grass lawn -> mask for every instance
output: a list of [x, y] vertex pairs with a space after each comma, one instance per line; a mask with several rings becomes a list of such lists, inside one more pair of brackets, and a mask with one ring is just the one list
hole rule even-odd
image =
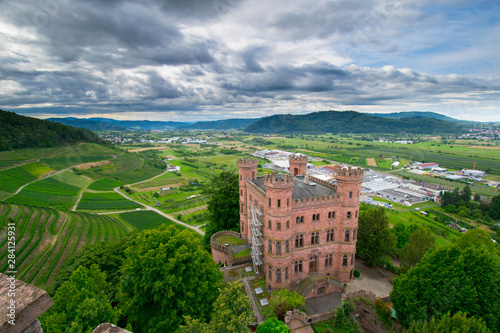
[[244, 240], [231, 235], [223, 235], [214, 239], [214, 241], [215, 243], [220, 245], [229, 244], [232, 246], [245, 244], [246, 242]]
[[241, 251], [235, 255], [234, 254], [234, 258], [238, 258], [248, 256], [251, 254], [251, 249], [247, 249], [242, 251]]

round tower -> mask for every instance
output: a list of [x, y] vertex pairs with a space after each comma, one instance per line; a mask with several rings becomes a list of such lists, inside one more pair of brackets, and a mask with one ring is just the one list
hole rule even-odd
[[305, 175], [307, 168], [307, 162], [308, 160], [306, 155], [298, 154], [294, 154], [296, 155], [290, 155], [289, 158], [289, 168], [290, 174], [295, 175], [293, 176]]
[[256, 179], [258, 160], [257, 158], [239, 158], [237, 163], [238, 165], [239, 191], [240, 215], [240, 232], [242, 237], [246, 239], [250, 239], [250, 229], [248, 225], [248, 214], [247, 191], [246, 184], [247, 180], [252, 181]]
[[264, 269], [267, 279], [266, 284], [270, 289], [277, 290], [288, 285], [291, 277], [291, 261], [290, 257], [292, 246], [291, 234], [292, 212], [292, 196], [294, 184], [293, 176], [289, 174], [278, 174], [274, 173], [265, 175], [265, 187], [266, 195], [264, 229]]
[[337, 182], [337, 193], [340, 194], [341, 204], [340, 218], [341, 226], [341, 233], [340, 238], [342, 243], [340, 257], [337, 263], [339, 280], [344, 283], [349, 282], [353, 279], [354, 265], [358, 226], [358, 222], [360, 199], [360, 191], [364, 175], [364, 171], [360, 168], [344, 167], [339, 170], [336, 178]]

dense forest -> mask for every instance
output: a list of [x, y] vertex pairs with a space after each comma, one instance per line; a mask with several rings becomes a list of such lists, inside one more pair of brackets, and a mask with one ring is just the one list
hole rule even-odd
[[344, 133], [375, 133], [398, 134], [404, 132], [416, 134], [447, 133], [453, 133], [458, 132], [463, 128], [459, 124], [433, 118], [419, 116], [399, 119], [385, 118], [365, 114], [353, 111], [326, 111], [322, 112], [317, 112], [304, 115], [276, 115], [264, 118], [246, 128], [246, 132], [255, 133], [299, 133], [308, 134], [331, 133], [335, 134]]
[[17, 113], [0, 110], [0, 151], [22, 148], [34, 148], [60, 146], [82, 142], [91, 142], [103, 144], [108, 144], [107, 141], [102, 140], [94, 133], [89, 130], [64, 125], [60, 123], [48, 121], [16, 114]]

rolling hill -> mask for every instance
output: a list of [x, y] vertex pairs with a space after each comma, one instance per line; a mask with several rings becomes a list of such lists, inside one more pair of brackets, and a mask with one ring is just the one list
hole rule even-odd
[[420, 116], [416, 117], [410, 117], [399, 119], [385, 118], [352, 111], [324, 111], [301, 115], [275, 115], [263, 118], [246, 128], [245, 131], [251, 133], [260, 133], [264, 134], [273, 133], [279, 134], [292, 133], [312, 134], [323, 133], [392, 133], [396, 134], [403, 133], [423, 134], [442, 133], [454, 133], [461, 130], [461, 126], [453, 122]]

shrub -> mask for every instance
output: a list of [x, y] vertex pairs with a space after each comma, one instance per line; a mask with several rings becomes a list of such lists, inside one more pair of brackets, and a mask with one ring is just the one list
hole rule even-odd
[[356, 278], [360, 277], [360, 273], [356, 268], [354, 271], [354, 277]]

